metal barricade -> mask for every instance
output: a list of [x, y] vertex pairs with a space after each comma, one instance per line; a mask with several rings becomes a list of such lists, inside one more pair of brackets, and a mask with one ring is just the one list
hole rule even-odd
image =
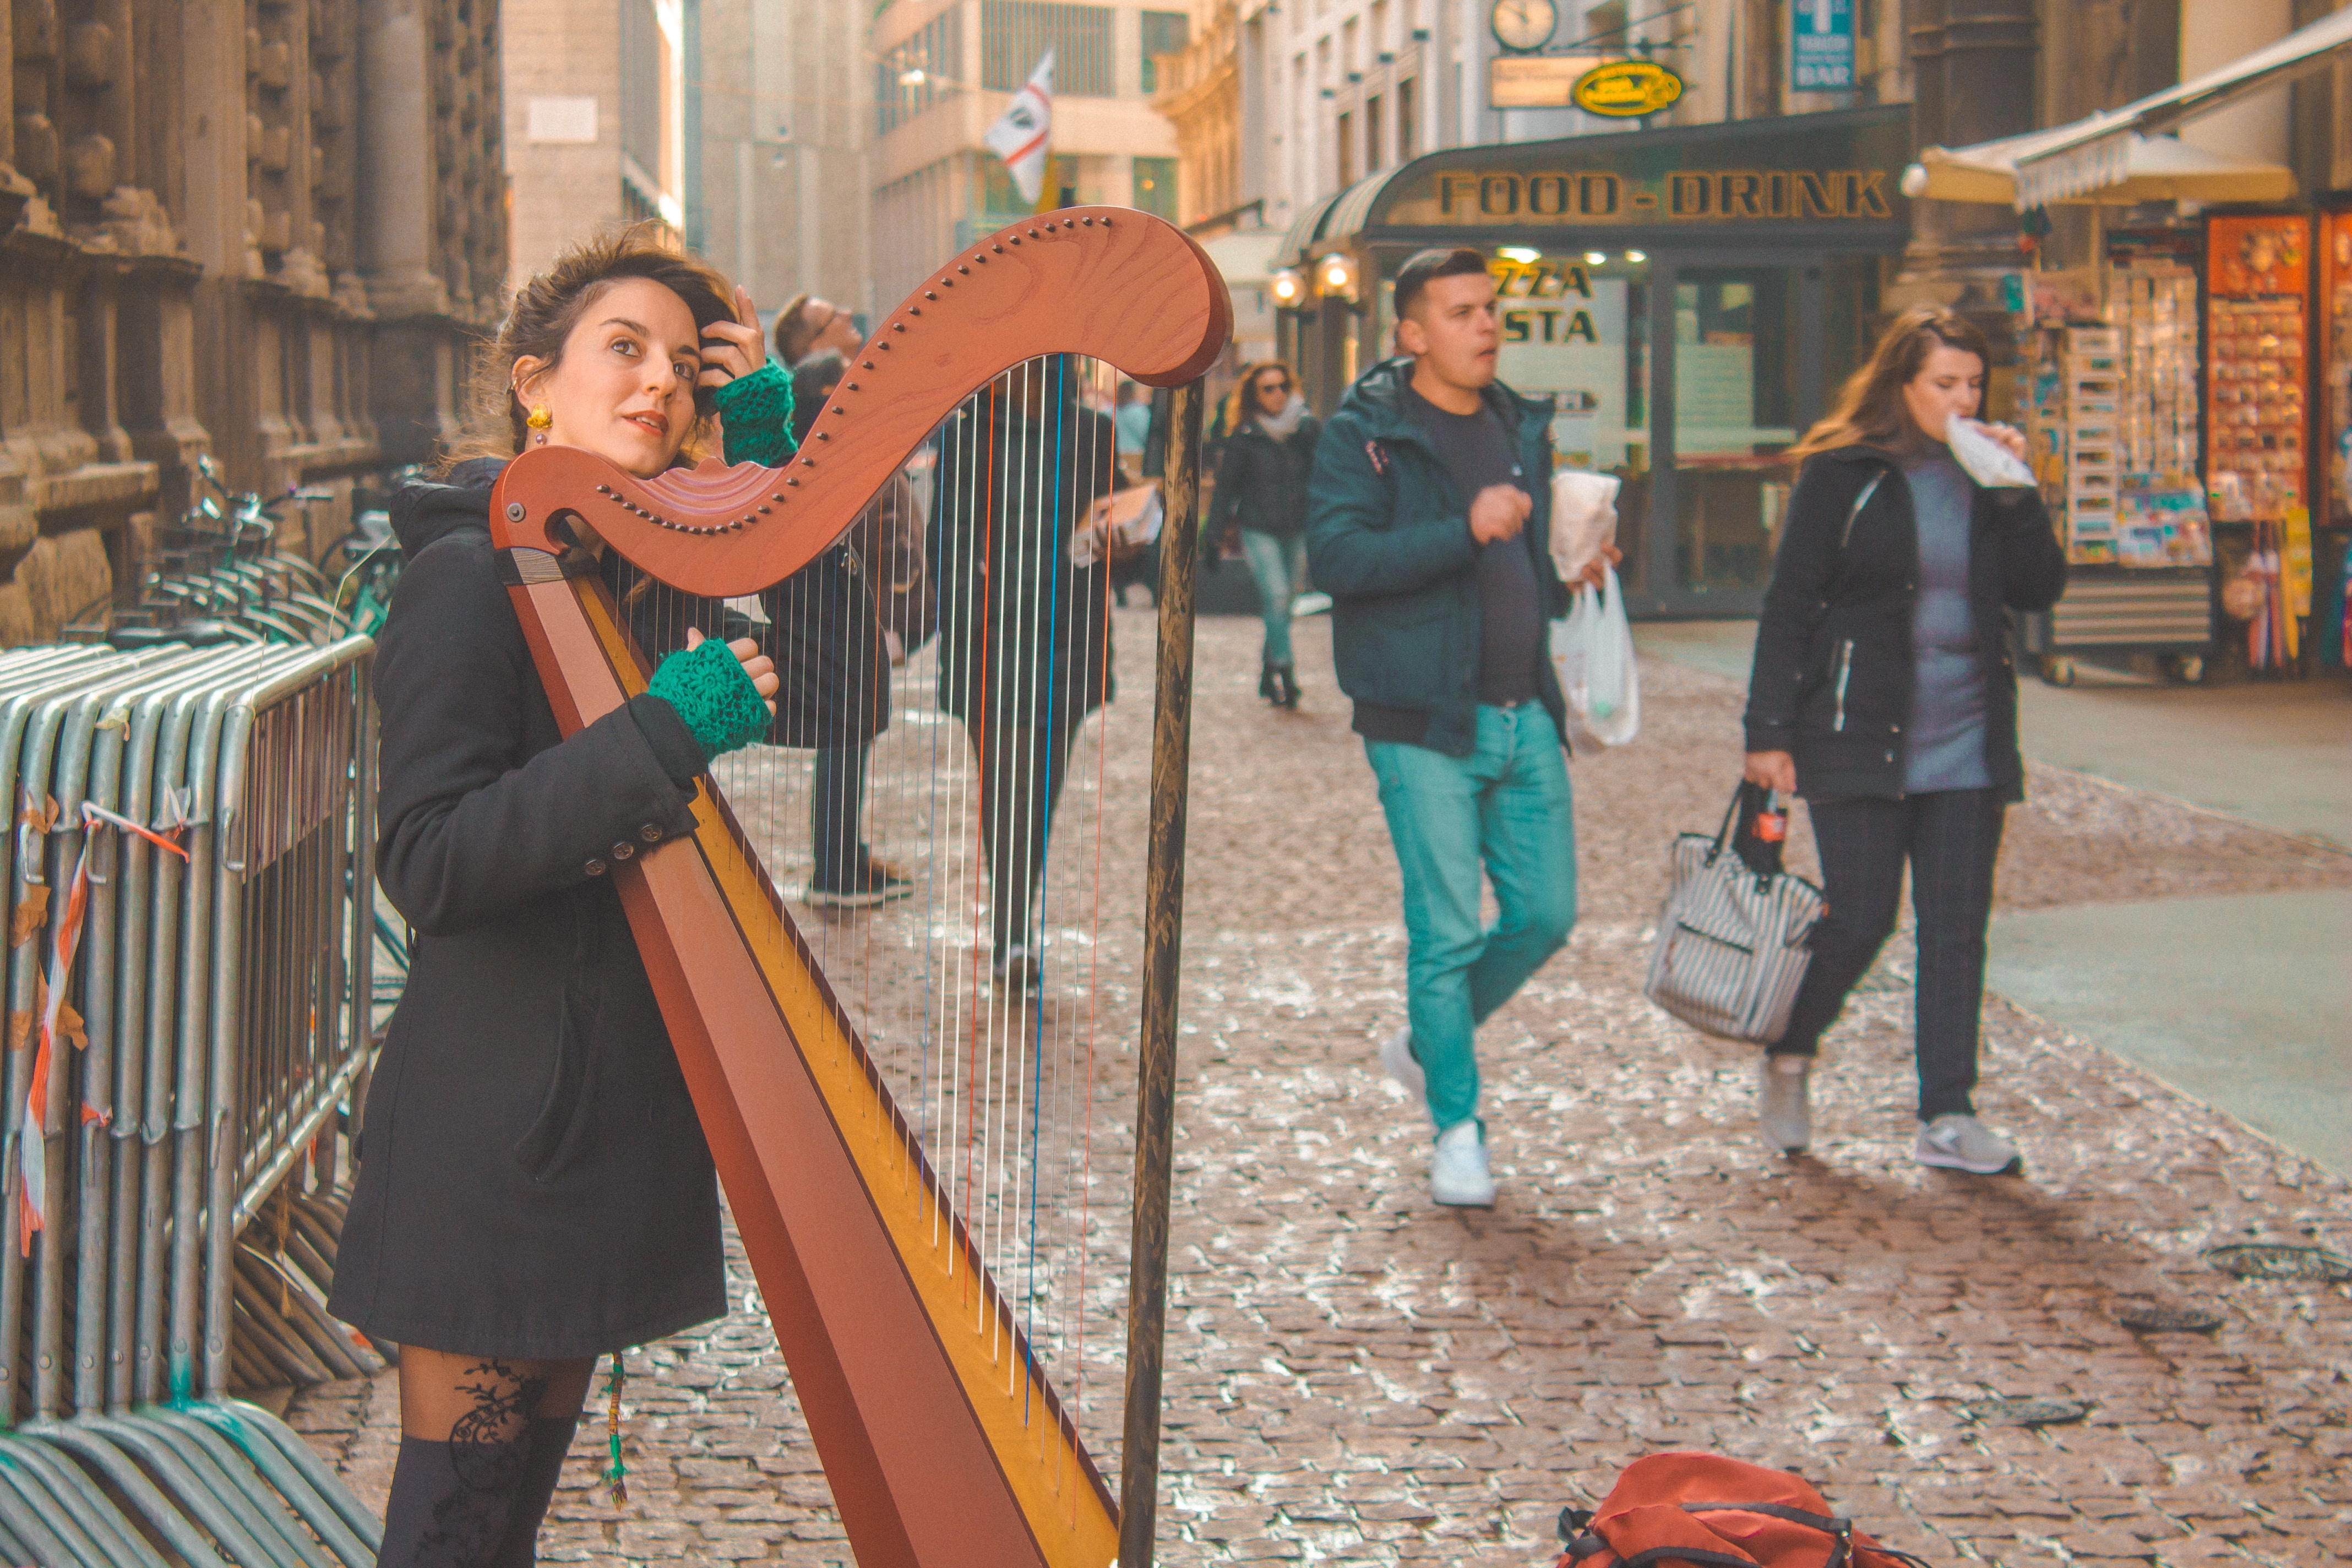
[[379, 1527], [321, 1460], [268, 1413], [228, 1397], [236, 1387], [373, 1373], [391, 1354], [328, 1318], [323, 1305], [343, 1211], [332, 1190], [336, 1120], [367, 1069], [373, 996], [374, 727], [367, 679], [373, 643], [353, 637], [328, 644], [40, 647], [0, 652], [0, 799], [13, 803], [13, 830], [0, 837], [0, 897], [5, 897], [7, 1043], [0, 1123], [0, 1562], [67, 1564], [252, 1563], [290, 1568], [373, 1564]]

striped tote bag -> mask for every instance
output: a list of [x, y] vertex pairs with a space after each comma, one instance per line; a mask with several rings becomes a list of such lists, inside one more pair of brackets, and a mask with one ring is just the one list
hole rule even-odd
[[1670, 850], [1670, 890], [1661, 913], [1645, 984], [1645, 994], [1666, 1012], [1708, 1034], [1764, 1046], [1781, 1038], [1811, 956], [1811, 931], [1827, 906], [1819, 887], [1781, 868], [1779, 842], [1734, 842], [1735, 823], [1745, 828], [1756, 813], [1742, 811], [1743, 804], [1771, 805], [1765, 793], [1744, 784], [1717, 835], [1679, 834]]

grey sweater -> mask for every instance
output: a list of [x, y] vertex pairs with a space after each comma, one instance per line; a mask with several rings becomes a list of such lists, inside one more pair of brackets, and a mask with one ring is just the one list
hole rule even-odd
[[1940, 442], [1923, 442], [1902, 456], [1916, 522], [1919, 564], [1913, 630], [1916, 684], [1904, 786], [1906, 794], [1989, 787], [1991, 782], [1986, 756], [1986, 692], [1981, 650], [1978, 647], [1969, 594], [1973, 482]]

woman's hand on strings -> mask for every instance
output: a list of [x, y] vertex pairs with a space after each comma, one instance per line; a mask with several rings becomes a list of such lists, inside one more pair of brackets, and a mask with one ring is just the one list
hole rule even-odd
[[[776, 697], [780, 688], [780, 678], [770, 657], [761, 652], [757, 641], [750, 637], [730, 641], [729, 647], [737, 658], [772, 716], [776, 709]], [[686, 634], [686, 647], [690, 651], [706, 639], [698, 628], [688, 627]]]
[[716, 321], [705, 327], [702, 333], [703, 367], [697, 384], [705, 389], [713, 389], [760, 369], [767, 361], [766, 340], [750, 290], [739, 285], [735, 289], [736, 321]]

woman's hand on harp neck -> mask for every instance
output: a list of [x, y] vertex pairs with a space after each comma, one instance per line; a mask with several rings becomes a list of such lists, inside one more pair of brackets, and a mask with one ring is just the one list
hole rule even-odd
[[[775, 711], [780, 679], [772, 658], [761, 651], [756, 639], [745, 637], [731, 641], [728, 646], [740, 663], [772, 716]], [[707, 639], [698, 628], [688, 627], [686, 634], [686, 648], [691, 650]], [[739, 294], [748, 302], [748, 295], [739, 289]]]

